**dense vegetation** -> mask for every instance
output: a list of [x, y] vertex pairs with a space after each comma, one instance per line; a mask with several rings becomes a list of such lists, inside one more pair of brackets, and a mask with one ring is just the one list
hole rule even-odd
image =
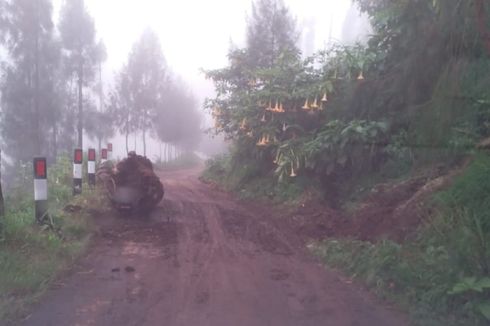
[[296, 46], [294, 21], [282, 1], [259, 0], [249, 21], [247, 47], [240, 49], [232, 48], [229, 53], [229, 66], [206, 73], [215, 82], [217, 97], [206, 102], [215, 119], [215, 132], [223, 134], [234, 143], [229, 154], [209, 161], [205, 176], [247, 196], [268, 197], [282, 202], [313, 193], [332, 207], [343, 207], [361, 185], [366, 189], [390, 179], [406, 179], [422, 171], [437, 168], [442, 171], [466, 169], [448, 189], [429, 198], [430, 206], [417, 233], [407, 242], [380, 241], [366, 242], [355, 239], [328, 239], [314, 247], [330, 265], [339, 267], [385, 294], [391, 294], [411, 308], [417, 322], [423, 325], [444, 324], [484, 324], [490, 317], [489, 301], [490, 191], [488, 145], [490, 134], [490, 4], [480, 0], [398, 0], [355, 0], [360, 9], [369, 16], [374, 31], [365, 44], [346, 45], [336, 44], [307, 58], [302, 58]]
[[[295, 27], [292, 18], [280, 1], [260, 1], [249, 23], [247, 48], [229, 50], [230, 65], [225, 68], [206, 73], [216, 84], [217, 98], [207, 100], [207, 106], [212, 112], [216, 122], [215, 130], [233, 140], [234, 147], [229, 174], [237, 174], [241, 167], [249, 166], [250, 174], [245, 173], [244, 178], [270, 176], [273, 172], [280, 180], [300, 176], [320, 180], [325, 190], [341, 190], [338, 184], [396, 166], [395, 171], [405, 172], [410, 168], [448, 160], [453, 163], [477, 145], [479, 141], [490, 134], [488, 88], [488, 53], [479, 21], [481, 15], [488, 21], [488, 11], [476, 11], [477, 1], [361, 1], [357, 3], [370, 17], [375, 32], [366, 45], [343, 46], [338, 44], [303, 60], [294, 44]], [[288, 35], [294, 39], [285, 39], [283, 35]], [[255, 39], [269, 40], [263, 43]]]

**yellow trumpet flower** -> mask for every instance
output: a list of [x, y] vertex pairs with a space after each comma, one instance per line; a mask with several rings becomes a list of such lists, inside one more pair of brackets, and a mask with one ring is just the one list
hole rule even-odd
[[262, 138], [260, 140], [256, 145], [259, 146], [264, 146], [266, 145], [265, 141], [265, 137], [263, 135]]
[[270, 143], [270, 136], [268, 135], [266, 135], [264, 139], [264, 144], [267, 145]]
[[309, 104], [308, 103], [308, 99], [306, 99], [305, 102], [304, 107], [303, 105], [302, 109], [307, 110], [311, 109], [310, 108]]
[[276, 100], [274, 110], [273, 108], [273, 112], [278, 112], [279, 110], [279, 102], [280, 101]]
[[297, 174], [295, 172], [293, 164], [291, 164], [291, 172], [290, 177], [294, 178], [295, 176], [296, 178]]
[[266, 107], [267, 112], [268, 111], [272, 111], [273, 110], [272, 105], [272, 103], [270, 99], [267, 109]]
[[358, 77], [356, 78], [359, 80], [364, 80], [365, 79], [363, 75], [363, 72], [362, 69]]
[[327, 93], [325, 92], [323, 97], [321, 101], [325, 103], [325, 102], [329, 102], [328, 101]]
[[314, 102], [311, 106], [312, 109], [317, 109], [319, 108], [318, 104], [318, 100], [316, 96]]
[[284, 106], [283, 108], [283, 103], [281, 102], [279, 106], [279, 110], [276, 112], [281, 113], [285, 113]]

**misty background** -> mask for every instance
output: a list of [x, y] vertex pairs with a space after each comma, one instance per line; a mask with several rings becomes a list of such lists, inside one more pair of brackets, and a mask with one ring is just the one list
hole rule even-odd
[[[69, 153], [77, 145], [85, 150], [92, 147], [99, 150], [109, 142], [113, 143], [114, 158], [126, 157], [127, 151], [133, 150], [152, 159], [169, 159], [184, 151], [192, 150], [207, 156], [212, 156], [225, 150], [227, 145], [221, 136], [212, 136], [205, 132], [212, 126], [212, 118], [203, 111], [204, 100], [215, 96], [213, 83], [205, 79], [203, 71], [219, 68], [227, 64], [229, 49], [245, 47], [247, 20], [252, 10], [252, 0], [227, 1], [223, 0], [164, 2], [148, 0], [121, 1], [111, 0], [40, 0], [36, 2], [1, 0], [0, 5], [0, 58], [3, 66], [2, 111], [4, 161], [7, 168], [20, 161], [27, 162], [36, 154], [56, 158], [58, 153]], [[304, 58], [335, 43], [352, 44], [366, 38], [370, 31], [367, 17], [362, 16], [351, 0], [333, 0], [320, 2], [312, 0], [300, 1], [286, 0], [285, 4], [295, 19], [299, 34], [298, 45]], [[151, 115], [145, 107], [153, 104], [158, 103], [159, 109]], [[135, 106], [135, 113], [124, 109]], [[77, 44], [79, 37], [83, 45], [80, 49]], [[156, 89], [166, 89], [163, 93]]]
[[[246, 23], [252, 7], [252, 0], [238, 0], [234, 1], [220, 0], [199, 1], [189, 0], [174, 2], [147, 0], [85, 0], [86, 7], [94, 19], [98, 37], [104, 42], [107, 50], [107, 60], [103, 66], [103, 78], [106, 90], [113, 85], [115, 76], [127, 58], [133, 44], [148, 27], [154, 30], [161, 42], [163, 53], [170, 68], [181, 77], [195, 95], [200, 108], [205, 98], [214, 97], [214, 87], [212, 82], [205, 79], [201, 69], [216, 69], [225, 65], [228, 61], [227, 57], [230, 46], [244, 47], [246, 40]], [[304, 57], [311, 55], [317, 50], [326, 48], [330, 42], [338, 42], [348, 44], [363, 40], [370, 32], [368, 18], [362, 15], [352, 0], [329, 0], [325, 1], [307, 0], [284, 0], [295, 18], [301, 33], [299, 44]], [[204, 133], [199, 150], [207, 155], [213, 155], [223, 150], [225, 145], [221, 136], [214, 138]], [[123, 137], [115, 137], [110, 140], [115, 144], [114, 149], [116, 158], [126, 156]], [[159, 155], [159, 143], [150, 139], [148, 157], [153, 158]], [[54, 21], [58, 20], [63, 0], [54, 0]], [[203, 119], [203, 131], [211, 126], [213, 120], [206, 115]], [[139, 136], [136, 140], [136, 151], [141, 152], [142, 146]]]

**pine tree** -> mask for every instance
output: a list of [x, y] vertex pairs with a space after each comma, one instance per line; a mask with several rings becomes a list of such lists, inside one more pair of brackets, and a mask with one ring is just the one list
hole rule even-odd
[[255, 66], [263, 68], [268, 68], [273, 66], [282, 52], [289, 52], [295, 54], [300, 54], [297, 45], [299, 35], [296, 29], [296, 22], [282, 0], [256, 0], [252, 6], [252, 14], [248, 21], [247, 32], [247, 47], [251, 61]]
[[107, 54], [105, 46], [103, 42], [99, 41], [96, 50], [95, 57], [97, 64], [97, 80], [93, 90], [97, 99], [96, 101], [90, 101], [91, 105], [90, 107], [86, 107], [85, 113], [84, 127], [88, 136], [92, 139], [95, 139], [98, 143], [98, 151], [100, 152], [102, 146], [102, 142], [111, 138], [114, 134], [114, 125], [110, 113], [107, 109], [105, 103], [105, 97], [102, 76], [102, 66], [107, 58]]
[[3, 141], [7, 155], [15, 160], [29, 161], [35, 155], [41, 154], [46, 155], [49, 147], [49, 133], [58, 119], [57, 110], [59, 106], [56, 78], [59, 65], [59, 48], [53, 37], [53, 25], [51, 17], [52, 7], [50, 0], [17, 0], [15, 1], [3, 1], [1, 5], [3, 10], [0, 19], [0, 33], [9, 57], [2, 67], [3, 79], [1, 83], [2, 102], [2, 111], [1, 128]]
[[65, 63], [67, 72], [75, 75], [77, 79], [78, 95], [77, 130], [77, 134], [78, 138], [77, 143], [78, 147], [83, 148], [84, 111], [83, 107], [84, 103], [84, 87], [88, 86], [93, 82], [96, 70], [99, 60], [98, 56], [99, 52], [99, 45], [95, 42], [96, 32], [93, 19], [89, 14], [86, 8], [83, 0], [67, 0], [62, 10], [59, 28], [65, 56]]
[[142, 131], [143, 149], [143, 153], [146, 157], [146, 138], [152, 128], [157, 108], [161, 102], [168, 83], [166, 62], [162, 52], [160, 43], [157, 36], [153, 31], [148, 29], [144, 32], [139, 41], [135, 43], [128, 59], [126, 79], [127, 78], [129, 93], [131, 101], [131, 109], [136, 112], [132, 116], [133, 129]]
[[116, 84], [114, 90], [111, 92], [109, 102], [109, 108], [108, 110], [118, 131], [125, 136], [125, 142], [126, 152], [129, 153], [129, 135], [136, 130], [133, 108], [133, 103], [129, 88], [129, 80], [127, 70], [127, 66], [124, 66], [116, 79]]

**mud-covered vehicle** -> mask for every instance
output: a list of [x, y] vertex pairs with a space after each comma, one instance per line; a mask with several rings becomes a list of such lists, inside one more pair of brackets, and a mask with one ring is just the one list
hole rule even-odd
[[164, 196], [164, 189], [162, 184], [153, 169], [153, 165], [149, 159], [131, 152], [128, 157], [120, 162], [114, 167], [112, 162], [108, 161], [100, 165], [97, 171], [97, 179], [106, 189], [107, 195], [114, 208], [123, 213], [147, 213], [157, 206]]

